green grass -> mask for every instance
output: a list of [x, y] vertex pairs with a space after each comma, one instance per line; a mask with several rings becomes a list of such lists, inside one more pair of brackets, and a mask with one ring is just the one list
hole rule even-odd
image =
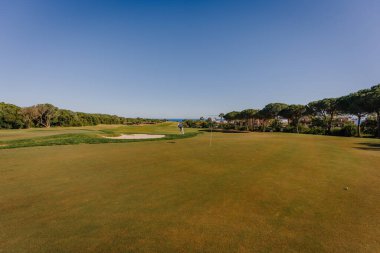
[[[0, 150], [0, 252], [184, 252], [380, 252], [380, 140], [272, 133], [214, 133], [212, 146], [209, 145], [209, 132], [192, 138], [128, 143], [112, 143], [93, 145], [73, 145], [34, 147]], [[171, 125], [161, 127], [157, 133], [174, 131]], [[99, 127], [88, 130], [94, 132], [105, 128]], [[141, 131], [136, 127], [135, 132]]]
[[179, 134], [175, 123], [169, 122], [155, 125], [131, 126], [123, 126], [119, 125], [113, 126], [106, 126], [102, 125], [98, 126], [79, 129], [80, 128], [62, 128], [40, 129], [14, 130], [4, 130], [0, 131], [0, 149], [4, 149], [25, 147], [42, 146], [63, 145], [86, 144], [113, 143], [152, 141], [147, 139], [123, 139], [108, 139], [103, 136], [118, 136], [122, 134], [141, 133], [165, 134], [165, 138], [155, 139], [152, 140], [172, 140], [193, 137], [199, 133], [196, 129], [188, 129], [184, 135]]

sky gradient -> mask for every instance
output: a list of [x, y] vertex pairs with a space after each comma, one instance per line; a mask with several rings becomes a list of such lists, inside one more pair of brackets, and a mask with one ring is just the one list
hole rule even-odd
[[0, 5], [0, 101], [24, 106], [48, 102], [62, 108], [78, 111], [107, 113], [133, 117], [176, 118], [193, 118], [249, 108], [260, 108], [271, 102], [278, 102], [304, 104], [322, 98], [339, 96], [380, 83], [380, 1], [375, 0], [275, 1], [157, 1], [37, 1], [1, 0]]

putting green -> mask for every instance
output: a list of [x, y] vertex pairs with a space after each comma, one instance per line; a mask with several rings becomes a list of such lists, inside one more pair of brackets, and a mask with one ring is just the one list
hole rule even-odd
[[[209, 146], [209, 134], [205, 133], [192, 138], [128, 143], [89, 144], [21, 148], [0, 150], [0, 252], [230, 252], [380, 252], [380, 140], [272, 133], [214, 133], [212, 147]], [[162, 133], [162, 129], [150, 132]]]

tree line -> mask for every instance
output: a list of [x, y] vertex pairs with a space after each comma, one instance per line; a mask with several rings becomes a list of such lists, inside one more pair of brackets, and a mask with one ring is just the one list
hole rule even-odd
[[[366, 134], [376, 136], [380, 138], [380, 83], [368, 89], [363, 89], [338, 98], [327, 98], [311, 102], [305, 105], [297, 104], [271, 103], [260, 109], [248, 109], [241, 111], [234, 111], [226, 113], [222, 113], [218, 116], [226, 120], [226, 124], [220, 124], [225, 128], [231, 128], [243, 130], [258, 131], [280, 131], [302, 133], [351, 136], [355, 135], [361, 137], [363, 128]], [[349, 118], [354, 116], [356, 124]]]
[[136, 118], [129, 118], [113, 115], [94, 113], [75, 112], [70, 110], [61, 109], [51, 104], [46, 103], [44, 104], [39, 104], [27, 107], [21, 107], [11, 104], [0, 102], [0, 129], [11, 129], [30, 128], [34, 127], [41, 128], [46, 128], [58, 126], [64, 127], [75, 126], [89, 126], [101, 124], [130, 124], [153, 123], [161, 122], [163, 120]]

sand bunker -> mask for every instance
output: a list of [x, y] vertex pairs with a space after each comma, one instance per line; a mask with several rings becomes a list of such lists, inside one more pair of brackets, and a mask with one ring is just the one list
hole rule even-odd
[[131, 134], [127, 135], [123, 135], [115, 137], [106, 137], [104, 138], [115, 139], [150, 139], [163, 138], [166, 136], [164, 135], [158, 135], [140, 134]]

